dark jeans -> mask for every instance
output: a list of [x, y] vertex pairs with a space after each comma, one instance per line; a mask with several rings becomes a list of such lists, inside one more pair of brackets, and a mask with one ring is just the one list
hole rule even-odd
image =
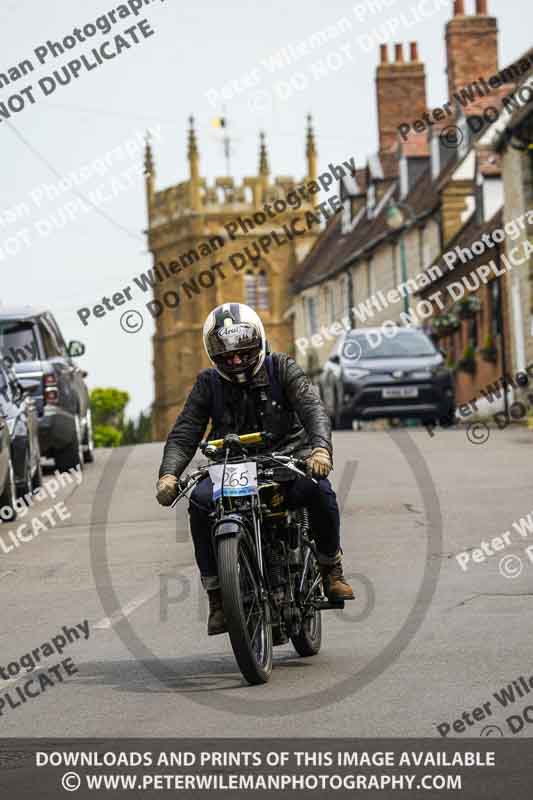
[[[306, 506], [309, 510], [311, 524], [318, 551], [325, 563], [334, 558], [340, 547], [340, 519], [336, 496], [328, 479], [320, 479], [317, 484], [307, 478], [299, 477], [283, 486], [287, 499], [287, 504], [290, 509]], [[210, 533], [210, 522], [208, 514], [213, 508], [211, 479], [207, 477], [198, 483], [191, 495], [191, 499], [199, 505], [189, 504], [190, 525], [196, 559], [202, 578], [217, 575], [217, 566]]]

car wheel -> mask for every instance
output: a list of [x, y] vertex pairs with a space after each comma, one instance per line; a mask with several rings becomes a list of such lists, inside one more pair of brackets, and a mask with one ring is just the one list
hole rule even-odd
[[[9, 462], [8, 473], [3, 491], [0, 497], [0, 509], [2, 513], [0, 515], [3, 522], [11, 522], [15, 520], [17, 516], [16, 506], [15, 508], [16, 493], [14, 473], [12, 463], [10, 458]], [[6, 513], [3, 509], [7, 509]]]
[[344, 430], [352, 428], [352, 417], [344, 413], [340, 410], [340, 405], [336, 397], [335, 403], [334, 424], [334, 430]]
[[82, 469], [83, 465], [83, 446], [81, 440], [80, 426], [79, 417], [76, 417], [75, 432], [73, 440], [64, 448], [55, 452], [55, 462], [57, 469], [61, 472], [66, 472], [72, 469]]
[[41, 488], [43, 480], [42, 471], [42, 467], [40, 455], [39, 456], [36, 469], [31, 482], [32, 492], [34, 492]]
[[83, 459], [85, 463], [94, 463], [94, 445], [92, 423], [92, 415], [90, 409], [86, 413], [85, 432], [83, 442]]
[[17, 487], [16, 491], [17, 497], [24, 497], [24, 495], [32, 493], [32, 485], [31, 462], [31, 454], [29, 448], [25, 452], [24, 469], [24, 481], [21, 485]]

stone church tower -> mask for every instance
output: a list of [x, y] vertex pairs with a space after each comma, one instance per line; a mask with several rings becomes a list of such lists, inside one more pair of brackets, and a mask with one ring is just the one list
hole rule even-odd
[[[155, 438], [164, 440], [181, 409], [199, 371], [210, 365], [202, 344], [202, 327], [209, 311], [217, 305], [226, 302], [243, 302], [255, 308], [264, 322], [271, 349], [292, 352], [294, 348], [289, 293], [289, 280], [295, 268], [310, 249], [319, 231], [315, 228], [288, 241], [283, 227], [313, 208], [312, 197], [300, 198], [301, 207], [297, 210], [283, 200], [317, 176], [317, 156], [311, 120], [308, 116], [307, 143], [307, 176], [300, 182], [284, 175], [271, 180], [265, 135], [261, 133], [258, 175], [244, 178], [242, 185], [236, 185], [232, 177], [218, 177], [211, 186], [200, 174], [200, 159], [192, 117], [188, 137], [189, 180], [156, 192], [154, 163], [150, 143], [146, 145], [145, 168], [148, 215], [148, 247], [153, 256], [153, 292], [156, 330], [153, 339], [153, 358], [155, 389], [153, 413]], [[276, 231], [284, 244], [273, 244], [268, 251], [253, 259], [237, 255], [247, 251], [255, 254], [254, 243]], [[272, 216], [263, 214], [265, 204], [269, 204]]]

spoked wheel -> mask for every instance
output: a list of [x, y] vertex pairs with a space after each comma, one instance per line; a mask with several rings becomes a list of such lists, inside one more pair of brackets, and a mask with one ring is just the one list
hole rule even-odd
[[261, 598], [261, 589], [254, 565], [254, 559], [244, 537], [229, 537], [220, 539], [218, 546], [218, 567], [225, 617], [232, 647], [239, 667], [246, 680], [253, 685], [268, 682], [272, 669], [272, 632], [268, 605]]
[[[320, 610], [311, 606], [307, 605], [304, 612], [300, 629], [298, 634], [291, 636], [292, 643], [299, 655], [303, 657], [308, 657], [316, 655], [320, 650], [322, 638], [322, 619]], [[303, 597], [308, 601], [312, 599], [320, 599], [322, 595], [320, 587], [319, 573], [319, 569], [314, 556], [310, 551], [309, 558], [309, 562], [308, 577], [304, 584], [304, 588]]]

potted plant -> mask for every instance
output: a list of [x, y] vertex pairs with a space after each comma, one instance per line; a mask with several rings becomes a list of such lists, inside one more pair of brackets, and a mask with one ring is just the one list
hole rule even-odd
[[497, 363], [498, 354], [498, 350], [495, 344], [494, 339], [491, 334], [488, 334], [485, 339], [484, 346], [479, 351], [481, 356], [485, 361], [493, 363]]
[[456, 311], [459, 319], [471, 319], [481, 310], [481, 302], [476, 296], [470, 295], [459, 300], [456, 305]]
[[458, 362], [458, 369], [472, 375], [476, 372], [477, 365], [475, 355], [475, 348], [470, 342], [465, 348], [461, 357]]
[[432, 320], [432, 328], [438, 337], [442, 337], [450, 335], [459, 329], [460, 325], [459, 318], [453, 312], [449, 312], [437, 317]]

